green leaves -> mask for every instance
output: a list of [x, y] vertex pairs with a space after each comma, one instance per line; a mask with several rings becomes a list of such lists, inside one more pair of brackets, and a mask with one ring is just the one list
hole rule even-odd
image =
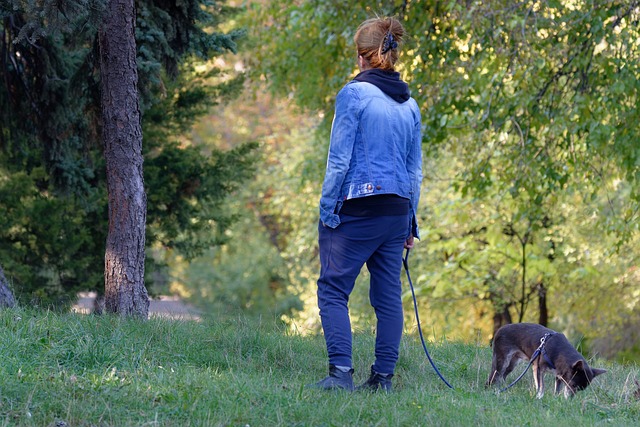
[[[421, 107], [426, 157], [422, 220], [425, 245], [418, 245], [415, 256], [423, 272], [417, 286], [436, 301], [430, 308], [447, 313], [453, 302], [478, 300], [487, 313], [499, 314], [506, 307], [525, 319], [536, 315], [527, 305], [537, 299], [540, 286], [557, 296], [580, 299], [567, 285], [576, 280], [575, 271], [588, 272], [582, 280], [597, 289], [613, 271], [621, 272], [629, 265], [623, 260], [610, 270], [600, 267], [609, 260], [603, 254], [634, 241], [637, 228], [636, 208], [640, 174], [638, 112], [640, 56], [637, 3], [622, 1], [539, 2], [527, 3], [498, 0], [490, 2], [406, 2], [372, 10], [362, 1], [333, 3], [283, 2], [250, 16], [264, 26], [255, 26], [263, 44], [257, 47], [257, 70], [276, 92], [286, 94], [303, 106], [332, 116], [332, 97], [355, 73], [351, 33], [361, 21], [374, 14], [399, 14], [408, 33], [399, 68]], [[566, 310], [560, 303], [554, 310]]]
[[[15, 283], [16, 294], [28, 300], [34, 297], [47, 303], [73, 296], [79, 290], [102, 288], [101, 274], [104, 268], [104, 245], [107, 219], [104, 163], [102, 156], [97, 27], [103, 6], [102, 0], [46, 1], [11, 1], [0, 6], [0, 82], [0, 123], [0, 192], [17, 191], [10, 197], [0, 198], [0, 210], [5, 214], [5, 227], [0, 227], [0, 262]], [[144, 137], [145, 179], [149, 200], [147, 246], [159, 242], [192, 256], [221, 241], [223, 233], [235, 217], [224, 209], [224, 199], [253, 173], [256, 145], [248, 141], [232, 150], [211, 152], [194, 148], [183, 136], [211, 106], [231, 100], [243, 86], [243, 76], [210, 64], [201, 65], [213, 56], [235, 51], [243, 31], [225, 31], [220, 27], [235, 11], [221, 2], [190, 0], [160, 5], [156, 2], [137, 2], [138, 89], [140, 93]]]

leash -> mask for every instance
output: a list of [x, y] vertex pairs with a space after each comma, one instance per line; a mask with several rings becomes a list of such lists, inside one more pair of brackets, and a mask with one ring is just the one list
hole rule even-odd
[[416, 298], [412, 281], [410, 277], [408, 263], [409, 249], [407, 248], [405, 257], [403, 259], [403, 263], [412, 294], [416, 319], [418, 327], [419, 334], [422, 344], [425, 353], [431, 365], [440, 378], [449, 388], [454, 389], [452, 385], [444, 378], [436, 366], [431, 357], [427, 349], [423, 335], [420, 323]]
[[516, 384], [525, 374], [536, 359], [542, 354], [546, 362], [553, 370], [555, 367], [549, 358], [544, 347], [547, 338], [552, 335], [556, 335], [553, 333], [547, 333], [541, 338], [539, 347], [533, 353], [528, 365], [523, 372], [519, 375], [517, 379], [510, 384], [504, 388], [498, 391], [499, 394], [507, 390]]

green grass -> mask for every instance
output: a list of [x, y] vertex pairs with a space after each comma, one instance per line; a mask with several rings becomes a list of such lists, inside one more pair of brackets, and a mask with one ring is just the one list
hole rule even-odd
[[[326, 376], [327, 364], [324, 343], [322, 336], [305, 337], [289, 334], [270, 321], [254, 321], [240, 318], [197, 322], [155, 318], [145, 322], [108, 316], [99, 317], [15, 309], [0, 310], [0, 425], [13, 426], [374, 426], [573, 426], [640, 426], [640, 402], [634, 394], [638, 388], [634, 381], [640, 377], [639, 366], [622, 366], [598, 360], [592, 363], [610, 370], [570, 401], [548, 392], [542, 400], [534, 399], [530, 372], [513, 388], [502, 394], [483, 388], [490, 364], [491, 354], [489, 347], [453, 342], [429, 343], [429, 350], [441, 372], [456, 389], [449, 390], [434, 373], [416, 336], [405, 336], [392, 394], [329, 392], [305, 389], [304, 385]], [[357, 383], [366, 379], [372, 359], [374, 338], [370, 333], [355, 333], [354, 360]], [[526, 366], [520, 365], [516, 375]]]

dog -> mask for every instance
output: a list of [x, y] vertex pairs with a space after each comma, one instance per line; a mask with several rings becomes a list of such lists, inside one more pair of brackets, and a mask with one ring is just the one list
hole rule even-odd
[[491, 372], [485, 386], [487, 387], [495, 383], [503, 383], [519, 361], [535, 359], [531, 364], [533, 368], [534, 383], [537, 393], [537, 398], [542, 398], [544, 394], [544, 383], [543, 376], [546, 371], [551, 371], [555, 376], [555, 395], [560, 394], [564, 387], [564, 398], [573, 397], [577, 391], [585, 389], [596, 377], [606, 372], [606, 370], [590, 367], [584, 358], [573, 346], [563, 334], [537, 324], [527, 323], [503, 325], [496, 333], [493, 340], [493, 352]]

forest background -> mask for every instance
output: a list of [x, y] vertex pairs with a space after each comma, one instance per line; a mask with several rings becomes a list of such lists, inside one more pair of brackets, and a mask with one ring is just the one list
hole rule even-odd
[[[562, 330], [592, 353], [626, 362], [640, 359], [640, 275], [637, 265], [640, 152], [638, 100], [640, 60], [639, 1], [345, 1], [280, 1], [185, 2], [168, 7], [152, 1], [138, 1], [137, 37], [147, 196], [147, 286], [151, 294], [176, 294], [214, 316], [242, 314], [275, 318], [302, 334], [321, 331], [314, 298], [317, 272], [317, 205], [324, 169], [335, 94], [357, 71], [352, 37], [359, 22], [376, 15], [400, 17], [407, 32], [399, 67], [423, 113], [425, 174], [420, 213], [421, 240], [410, 254], [409, 262], [424, 329], [430, 337], [488, 342], [494, 328], [507, 322], [532, 321]], [[25, 2], [14, 0], [3, 6], [3, 73], [0, 162], [0, 262], [20, 303], [67, 309], [78, 291], [102, 291], [106, 202], [96, 120], [90, 115], [95, 91], [91, 15], [100, 10], [101, 1]], [[365, 269], [359, 279], [350, 306], [355, 329], [373, 329]], [[405, 288], [407, 329], [415, 330], [411, 293]], [[196, 25], [181, 33], [183, 20]], [[9, 76], [29, 76], [9, 84]], [[21, 105], [10, 104], [19, 91]]]

